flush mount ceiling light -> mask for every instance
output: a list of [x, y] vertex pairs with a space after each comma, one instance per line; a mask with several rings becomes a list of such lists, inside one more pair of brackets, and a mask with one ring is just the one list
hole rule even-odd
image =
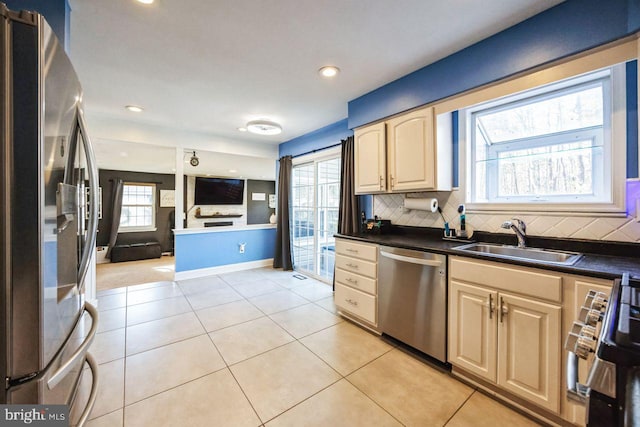
[[139, 113], [145, 110], [142, 107], [134, 105], [126, 105], [125, 108], [126, 109], [129, 111]]
[[318, 71], [321, 76], [329, 78], [334, 77], [340, 72], [339, 68], [334, 66], [325, 66], [321, 68]]
[[193, 151], [193, 155], [190, 159], [190, 162], [191, 166], [196, 167], [199, 165], [199, 159], [197, 156], [195, 151]]
[[140, 3], [145, 4], [151, 4], [155, 1], [153, 0], [136, 0]]
[[282, 133], [282, 127], [277, 123], [269, 121], [263, 120], [255, 120], [247, 123], [246, 128], [249, 132], [261, 135], [276, 135]]

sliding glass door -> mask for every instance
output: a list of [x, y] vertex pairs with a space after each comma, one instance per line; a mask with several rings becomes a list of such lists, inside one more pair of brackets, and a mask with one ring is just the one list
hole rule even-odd
[[337, 232], [340, 182], [340, 155], [334, 156], [294, 165], [292, 173], [292, 232], [294, 265], [296, 269], [330, 283], [333, 279], [333, 275], [335, 255], [335, 240], [333, 236]]

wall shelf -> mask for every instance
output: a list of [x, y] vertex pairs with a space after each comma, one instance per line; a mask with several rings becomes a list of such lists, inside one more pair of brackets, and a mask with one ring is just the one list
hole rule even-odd
[[195, 217], [198, 218], [238, 218], [243, 216], [243, 214], [220, 214], [206, 215], [196, 214]]

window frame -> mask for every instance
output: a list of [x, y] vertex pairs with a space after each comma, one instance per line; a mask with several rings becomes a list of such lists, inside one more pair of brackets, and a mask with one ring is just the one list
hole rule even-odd
[[[517, 211], [547, 215], [562, 213], [567, 216], [582, 216], [596, 213], [606, 216], [621, 216], [625, 214], [626, 144], [626, 82], [625, 61], [608, 67], [549, 83], [513, 94], [501, 96], [460, 110], [459, 118], [460, 178], [460, 186], [465, 196], [467, 212], [490, 212], [503, 213]], [[525, 196], [526, 203], [514, 197], [493, 201], [476, 201], [472, 199], [474, 189], [471, 180], [475, 177], [474, 160], [475, 142], [472, 137], [473, 114], [479, 111], [497, 110], [510, 105], [521, 105], [525, 99], [534, 100], [582, 86], [586, 86], [601, 79], [606, 79], [611, 83], [608, 88], [609, 96], [605, 101], [605, 119], [603, 124], [604, 134], [603, 158], [604, 174], [610, 176], [604, 183], [610, 190], [610, 198], [606, 201], [595, 201], [584, 197], [582, 201], [572, 202], [566, 200], [567, 196], [550, 196], [538, 199]], [[547, 138], [555, 133], [543, 135], [540, 138]], [[566, 199], [558, 202], [559, 197]], [[525, 138], [531, 140], [535, 138]]]
[[140, 226], [125, 226], [119, 225], [118, 233], [145, 232], [150, 232], [157, 231], [156, 221], [157, 211], [157, 187], [155, 183], [135, 182], [123, 182], [123, 198], [124, 196], [124, 188], [127, 186], [150, 187], [152, 188], [152, 200], [151, 204], [128, 204], [122, 203], [122, 210], [126, 206], [144, 206], [142, 207], [150, 206], [152, 209], [152, 220], [150, 225]]

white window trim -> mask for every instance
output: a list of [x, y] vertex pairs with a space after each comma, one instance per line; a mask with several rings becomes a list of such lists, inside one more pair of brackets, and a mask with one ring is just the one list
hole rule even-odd
[[[313, 210], [314, 232], [314, 238], [313, 249], [315, 258], [315, 249], [319, 243], [317, 242], [318, 236], [314, 228], [318, 224], [317, 211], [317, 163], [327, 160], [333, 159], [341, 156], [342, 152], [341, 145], [293, 158], [292, 161], [292, 167], [314, 164], [314, 177], [313, 196], [314, 204], [312, 210]], [[295, 266], [295, 259], [294, 261], [294, 270], [302, 273], [319, 281], [326, 283], [331, 283], [327, 278], [315, 273], [315, 272], [300, 268]], [[292, 237], [295, 234], [291, 228], [290, 232]], [[293, 212], [291, 212], [291, 217], [293, 220]], [[289, 227], [293, 227], [291, 223]]]
[[589, 216], [595, 213], [604, 216], [625, 216], [626, 180], [626, 81], [625, 64], [621, 63], [611, 67], [611, 94], [612, 98], [611, 136], [610, 153], [606, 154], [611, 170], [611, 202], [605, 203], [555, 203], [545, 202], [543, 206], [533, 203], [471, 203], [469, 182], [472, 160], [468, 150], [471, 121], [469, 117], [472, 106], [459, 114], [459, 156], [460, 160], [459, 177], [459, 189], [465, 194], [466, 210], [471, 213], [475, 212], [482, 213], [511, 214], [516, 211], [542, 215], [554, 215], [561, 213], [567, 216]]
[[153, 232], [157, 231], [156, 223], [157, 209], [157, 187], [155, 183], [133, 182], [124, 182], [123, 186], [124, 185], [133, 186], [149, 186], [153, 187], [152, 220], [152, 224], [149, 226], [119, 226], [118, 233], [128, 233], [149, 232]]

